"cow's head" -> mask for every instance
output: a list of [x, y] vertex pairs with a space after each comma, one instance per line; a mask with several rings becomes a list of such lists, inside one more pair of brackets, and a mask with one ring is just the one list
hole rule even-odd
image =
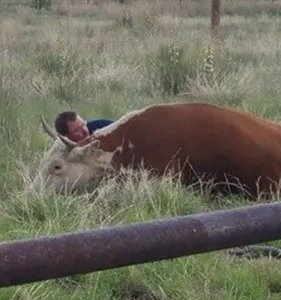
[[79, 148], [75, 143], [62, 136], [54, 132], [43, 119], [45, 118], [41, 118], [42, 125], [45, 130], [52, 138], [55, 142], [49, 151], [44, 156], [40, 163], [38, 171], [32, 183], [28, 188], [30, 190], [54, 190], [58, 192], [71, 192], [78, 189], [87, 189], [106, 172], [111, 168], [110, 161], [111, 163], [112, 153], [105, 152], [99, 148], [99, 141], [94, 141], [87, 145]]

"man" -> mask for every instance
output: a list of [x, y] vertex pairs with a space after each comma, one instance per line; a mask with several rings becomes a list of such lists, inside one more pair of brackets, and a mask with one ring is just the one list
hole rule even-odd
[[104, 127], [114, 122], [107, 119], [98, 119], [90, 121], [86, 121], [79, 115], [74, 111], [64, 111], [57, 116], [55, 120], [55, 128], [58, 133], [77, 143], [80, 147], [81, 146], [85, 145], [91, 141], [91, 134], [96, 130]]

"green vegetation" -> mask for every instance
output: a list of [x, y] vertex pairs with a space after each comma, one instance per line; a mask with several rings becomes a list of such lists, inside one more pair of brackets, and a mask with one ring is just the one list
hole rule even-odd
[[[223, 5], [219, 43], [215, 45], [210, 41], [209, 1], [144, 0], [136, 1], [92, 1], [87, 5], [85, 0], [62, 1], [2, 0], [0, 4], [0, 167], [0, 199], [1, 203], [0, 230], [1, 240], [11, 240], [133, 222], [247, 205], [247, 200], [238, 198], [226, 198], [215, 202], [189, 188], [185, 188], [168, 178], [149, 179], [144, 172], [138, 181], [132, 174], [121, 183], [114, 180], [105, 183], [92, 193], [69, 197], [39, 194], [31, 198], [23, 195], [22, 189], [29, 181], [45, 148], [50, 146], [51, 142], [39, 125], [39, 117], [42, 113], [50, 123], [58, 112], [69, 108], [77, 110], [87, 118], [104, 117], [116, 119], [128, 111], [155, 103], [204, 101], [221, 105], [240, 108], [276, 121], [281, 121], [281, 104], [280, 100], [281, 78], [281, 20], [277, 17], [281, 7], [281, 1], [221, 1]], [[212, 253], [106, 271], [14, 287], [0, 289], [0, 300], [13, 299], [72, 299], [111, 299], [115, 300], [184, 299], [272, 300], [281, 298], [281, 279], [280, 262], [267, 259], [251, 260], [230, 259], [223, 250]]]

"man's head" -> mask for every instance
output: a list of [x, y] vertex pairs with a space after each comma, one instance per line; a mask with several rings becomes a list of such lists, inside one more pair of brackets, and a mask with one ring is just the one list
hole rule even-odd
[[86, 125], [86, 121], [74, 111], [67, 111], [60, 113], [57, 117], [55, 121], [55, 128], [57, 132], [63, 136], [64, 136], [75, 142], [77, 142], [84, 139], [90, 135], [88, 129]]

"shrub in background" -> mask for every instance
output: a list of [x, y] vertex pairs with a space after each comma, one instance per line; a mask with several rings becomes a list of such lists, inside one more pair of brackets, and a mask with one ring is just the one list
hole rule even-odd
[[51, 0], [32, 0], [32, 7], [35, 9], [39, 11], [39, 10], [43, 9], [50, 10], [51, 8]]
[[117, 24], [122, 27], [128, 28], [132, 28], [133, 26], [133, 18], [132, 14], [130, 10], [123, 10], [121, 15], [116, 19]]
[[172, 41], [167, 45], [163, 45], [158, 49], [157, 53], [149, 56], [146, 61], [146, 67], [149, 79], [153, 84], [155, 88], [160, 90], [161, 94], [166, 95], [176, 95], [186, 88], [186, 84], [190, 78], [194, 78], [196, 75], [196, 66], [197, 62], [196, 58], [186, 54], [184, 49], [178, 46]]
[[83, 68], [81, 65], [81, 59], [76, 51], [63, 38], [61, 34], [59, 34], [54, 47], [38, 47], [35, 59], [35, 65], [45, 76], [45, 78], [40, 78], [32, 83], [35, 90], [40, 93], [52, 94], [61, 102], [66, 102], [68, 103], [75, 99], [79, 93], [79, 79], [81, 74], [80, 72]]

